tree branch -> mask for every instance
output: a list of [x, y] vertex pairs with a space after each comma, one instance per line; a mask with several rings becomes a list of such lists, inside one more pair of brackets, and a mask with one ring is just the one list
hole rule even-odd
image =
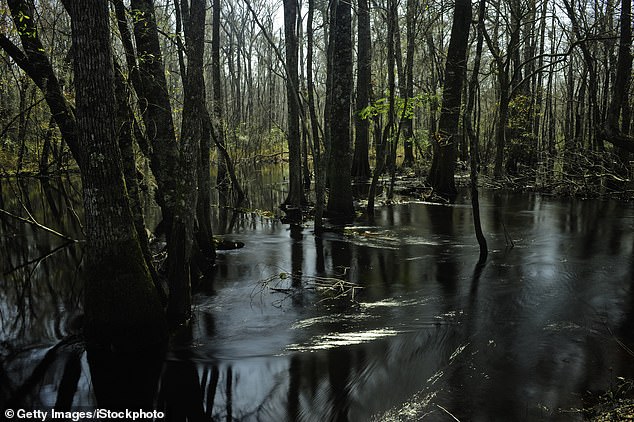
[[36, 221], [33, 217], [27, 218], [22, 217], [0, 208], [0, 214], [10, 217], [19, 221], [23, 223], [28, 224], [32, 226], [47, 232], [70, 242], [79, 242], [79, 240], [75, 239], [63, 234], [56, 231], [55, 230], [43, 225]]

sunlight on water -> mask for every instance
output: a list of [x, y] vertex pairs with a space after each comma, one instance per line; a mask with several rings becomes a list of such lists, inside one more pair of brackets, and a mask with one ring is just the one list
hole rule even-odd
[[309, 328], [319, 324], [336, 323], [341, 323], [346, 321], [350, 321], [367, 319], [370, 316], [366, 314], [351, 314], [347, 315], [341, 314], [335, 314], [331, 315], [326, 315], [318, 317], [310, 318], [296, 322], [290, 328], [297, 330], [301, 330]]
[[399, 331], [388, 329], [378, 329], [359, 332], [337, 333], [332, 333], [317, 337], [306, 344], [291, 344], [287, 346], [287, 351], [295, 351], [306, 352], [329, 349], [360, 344], [398, 335]]

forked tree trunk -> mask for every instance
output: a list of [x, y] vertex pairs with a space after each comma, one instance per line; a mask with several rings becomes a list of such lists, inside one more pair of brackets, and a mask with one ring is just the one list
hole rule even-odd
[[184, 0], [181, 4], [186, 39], [187, 69], [183, 84], [184, 92], [181, 139], [177, 178], [178, 184], [176, 203], [168, 245], [168, 276], [170, 291], [168, 306], [168, 319], [173, 323], [182, 323], [189, 319], [191, 310], [191, 262], [194, 240], [194, 223], [196, 219], [198, 196], [198, 165], [200, 158], [200, 140], [204, 133], [205, 101], [205, 94], [203, 72], [203, 59], [205, 12], [205, 0]]
[[72, 21], [72, 34], [74, 49], [74, 77], [76, 90], [77, 124], [78, 139], [84, 165], [81, 170], [83, 189], [88, 257], [86, 270], [87, 278], [85, 289], [85, 333], [87, 342], [117, 349], [146, 346], [166, 339], [166, 325], [162, 309], [141, 250], [134, 226], [123, 176], [121, 153], [116, 142], [114, 80], [107, 0], [88, 2], [64, 1]]

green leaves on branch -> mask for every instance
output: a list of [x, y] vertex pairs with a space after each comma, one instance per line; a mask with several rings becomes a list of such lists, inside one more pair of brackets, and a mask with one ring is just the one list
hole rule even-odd
[[[396, 115], [408, 119], [413, 118], [416, 110], [423, 106], [430, 105], [437, 107], [441, 99], [441, 93], [421, 93], [411, 98], [395, 97], [395, 104], [394, 104]], [[389, 97], [384, 97], [375, 101], [370, 105], [364, 108], [358, 112], [361, 119], [367, 120], [380, 115], [385, 116], [389, 111]]]
[[31, 20], [32, 18], [21, 11], [19, 11], [16, 16], [15, 21], [17, 30], [19, 35], [28, 37], [29, 38], [35, 38], [37, 34], [37, 31], [33, 24]]

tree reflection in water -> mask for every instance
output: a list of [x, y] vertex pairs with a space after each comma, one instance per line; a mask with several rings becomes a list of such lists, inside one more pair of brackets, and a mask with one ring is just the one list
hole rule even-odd
[[[220, 251], [214, 283], [204, 282], [195, 298], [193, 324], [173, 336], [169, 349], [127, 353], [85, 352], [81, 340], [81, 281], [82, 243], [73, 243], [7, 217], [0, 218], [1, 281], [0, 286], [0, 407], [61, 409], [148, 407], [165, 411], [171, 420], [247, 421], [254, 420], [324, 421], [417, 420], [424, 416], [447, 419], [443, 408], [461, 420], [519, 419], [570, 420], [571, 413], [556, 410], [582, 407], [581, 392], [607, 388], [616, 376], [633, 376], [632, 359], [614, 338], [631, 348], [634, 305], [631, 223], [634, 209], [630, 204], [545, 198], [538, 195], [482, 192], [482, 222], [491, 246], [490, 261], [474, 270], [478, 255], [467, 200], [449, 206], [415, 203], [379, 208], [373, 225], [351, 227], [344, 234], [329, 232], [314, 237], [310, 225], [289, 227], [256, 211], [271, 200], [271, 210], [284, 195], [256, 199], [248, 212], [226, 218], [227, 239], [244, 243], [244, 249]], [[9, 211], [26, 217], [26, 208], [38, 222], [76, 239], [83, 237], [73, 209], [81, 213], [73, 185], [31, 181], [18, 184], [3, 180], [0, 184], [0, 204]], [[320, 293], [306, 289], [308, 277], [342, 277], [361, 285], [355, 303], [323, 301]], [[269, 291], [253, 294], [258, 281], [282, 272], [290, 274], [288, 287], [296, 290], [293, 300], [280, 301], [280, 293]], [[507, 248], [509, 238], [516, 246]]]

